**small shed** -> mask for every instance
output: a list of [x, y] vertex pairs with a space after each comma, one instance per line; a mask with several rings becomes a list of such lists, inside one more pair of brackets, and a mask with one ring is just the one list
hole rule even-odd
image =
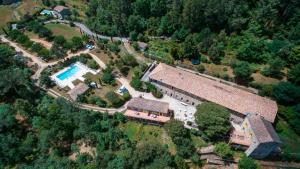
[[148, 48], [148, 44], [143, 42], [139, 42], [141, 41], [137, 42], [138, 46], [138, 48], [141, 50], [139, 51], [143, 51], [143, 52]]
[[79, 83], [79, 84], [69, 91], [68, 93], [72, 100], [76, 101], [77, 97], [80, 95], [85, 93], [89, 88], [86, 84], [82, 83]]
[[53, 10], [58, 13], [61, 17], [62, 18], [64, 18], [70, 15], [71, 15], [70, 9], [68, 7], [62, 6], [55, 6]]

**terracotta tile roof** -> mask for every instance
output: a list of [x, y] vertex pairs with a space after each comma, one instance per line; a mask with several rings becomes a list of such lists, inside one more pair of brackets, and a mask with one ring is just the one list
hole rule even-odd
[[175, 88], [182, 90], [206, 100], [220, 105], [239, 113], [246, 115], [246, 112], [258, 113], [270, 122], [274, 122], [277, 112], [278, 108], [276, 102], [264, 97], [259, 96], [249, 92], [209, 79], [195, 74], [161, 63], [149, 74], [149, 78], [159, 81], [163, 83], [174, 87]]
[[230, 143], [232, 143], [246, 146], [250, 146], [251, 144], [251, 139], [247, 136], [245, 132], [234, 130], [233, 130], [230, 135]]
[[125, 116], [138, 119], [143, 119], [153, 121], [165, 123], [170, 120], [170, 117], [162, 116], [151, 116], [151, 113], [150, 115], [147, 113], [140, 112], [138, 111], [130, 110], [126, 110], [126, 112], [124, 114]]
[[68, 93], [73, 100], [75, 101], [77, 99], [78, 95], [80, 95], [87, 91], [89, 88], [86, 84], [82, 83], [79, 83], [79, 84], [69, 91], [68, 92]]
[[260, 115], [254, 114], [249, 114], [247, 117], [249, 121], [250, 125], [251, 128], [255, 136], [260, 143], [270, 142], [274, 142], [281, 143], [280, 139], [277, 134], [272, 125], [269, 121], [263, 119]]
[[65, 9], [70, 9], [68, 7], [62, 6], [56, 6], [56, 8], [55, 6], [53, 10], [58, 11], [56, 12], [60, 12], [64, 10]]
[[130, 109], [146, 110], [147, 111], [163, 113], [167, 114], [169, 109], [169, 103], [146, 99], [135, 97], [137, 98], [132, 98], [128, 103], [127, 108]]

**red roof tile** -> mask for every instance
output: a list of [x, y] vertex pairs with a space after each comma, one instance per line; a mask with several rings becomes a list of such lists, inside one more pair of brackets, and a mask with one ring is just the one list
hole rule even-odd
[[160, 63], [149, 75], [150, 79], [153, 79], [182, 90], [206, 100], [220, 105], [239, 113], [246, 115], [248, 112], [253, 113], [257, 113], [264, 117], [267, 121], [274, 122], [277, 112], [278, 108], [276, 102], [267, 98], [259, 96], [254, 94], [216, 81], [179, 69]]

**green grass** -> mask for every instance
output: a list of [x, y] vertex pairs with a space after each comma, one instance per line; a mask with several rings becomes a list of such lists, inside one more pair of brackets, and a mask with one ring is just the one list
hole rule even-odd
[[172, 62], [173, 60], [172, 56], [171, 56], [170, 52], [173, 47], [179, 47], [178, 43], [177, 43], [173, 41], [155, 40], [154, 41], [150, 41], [148, 47], [147, 53], [151, 56], [153, 57], [157, 57], [157, 58], [168, 62]]
[[192, 134], [191, 137], [192, 140], [196, 148], [199, 148], [208, 146], [208, 145], [201, 137], [197, 136], [196, 136]]
[[58, 24], [53, 23], [49, 24], [44, 25], [51, 30], [55, 36], [61, 35], [63, 36], [68, 40], [72, 39], [72, 37], [77, 36], [81, 37], [82, 36], [78, 28], [69, 26], [70, 25], [64, 24]]
[[162, 127], [150, 125], [146, 125], [139, 123], [131, 121], [130, 121], [125, 124], [121, 126], [121, 128], [129, 138], [132, 141], [142, 142], [146, 142], [150, 141], [157, 142], [163, 145], [167, 145], [171, 153], [175, 153], [176, 152], [176, 148], [170, 137], [166, 134], [166, 132]]
[[299, 153], [300, 155], [300, 136], [296, 134], [288, 124], [287, 122], [280, 118], [279, 119], [278, 124], [276, 126], [277, 129], [279, 125], [282, 130], [278, 132], [278, 134], [280, 138], [283, 143], [283, 146], [287, 148], [291, 153]]
[[[2, 5], [0, 7], [0, 27], [6, 27], [6, 24], [9, 22], [14, 20], [13, 13], [13, 9], [11, 7]], [[1, 33], [3, 31], [1, 30], [0, 30]]]

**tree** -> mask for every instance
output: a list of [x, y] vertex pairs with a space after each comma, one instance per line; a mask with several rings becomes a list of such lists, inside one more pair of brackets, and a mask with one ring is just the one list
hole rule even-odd
[[223, 159], [228, 159], [232, 158], [233, 154], [233, 152], [228, 144], [221, 142], [216, 144], [214, 149], [215, 153]]
[[166, 125], [165, 123], [164, 127], [166, 130], [168, 134], [171, 138], [180, 137], [189, 137], [189, 133], [187, 129], [185, 128], [184, 127], [183, 122], [176, 120], [170, 120]]
[[136, 76], [134, 76], [131, 81], [130, 84], [135, 90], [141, 91], [142, 89], [142, 85], [143, 85], [141, 80]]
[[190, 36], [187, 36], [184, 42], [183, 47], [185, 57], [191, 59], [198, 59], [200, 56], [198, 50], [196, 46], [192, 35], [188, 35]]
[[184, 4], [183, 12], [182, 16], [183, 16], [184, 25], [189, 28], [193, 31], [201, 30], [201, 29], [205, 24], [205, 20], [204, 13], [206, 1], [200, 0], [187, 0]]
[[221, 43], [215, 44], [215, 43], [209, 48], [208, 53], [208, 54], [211, 60], [215, 63], [219, 64], [222, 58], [225, 56], [225, 52], [223, 51], [224, 49], [224, 45]]
[[125, 102], [121, 99], [119, 97], [115, 92], [109, 91], [111, 92], [106, 93], [105, 97], [110, 101], [113, 107], [121, 107], [124, 103]]
[[7, 104], [1, 104], [0, 107], [0, 132], [2, 132], [6, 129], [12, 128], [16, 123], [16, 120], [14, 116], [14, 112], [12, 106]]
[[280, 77], [282, 73], [281, 72], [282, 68], [283, 70], [284, 64], [283, 60], [282, 60], [278, 57], [274, 58], [276, 59], [272, 59], [269, 61], [269, 65], [266, 70], [265, 69], [262, 73], [267, 76], [276, 77]]
[[235, 76], [238, 81], [244, 83], [242, 82], [246, 82], [247, 83], [250, 79], [252, 72], [252, 71], [248, 62], [244, 62], [242, 61], [240, 62], [239, 62], [235, 65], [234, 65], [233, 69], [234, 67], [233, 73], [234, 71]]
[[43, 46], [39, 43], [34, 43], [31, 47], [31, 49], [32, 51], [37, 53], [43, 49]]
[[300, 45], [293, 47], [290, 53], [290, 54], [287, 59], [289, 64], [292, 65], [300, 63]]
[[71, 39], [72, 43], [72, 46], [73, 50], [77, 50], [83, 47], [83, 42], [81, 38], [76, 36]]
[[65, 36], [60, 35], [59, 36], [55, 36], [54, 41], [55, 44], [63, 46], [66, 41], [67, 40], [63, 37]]
[[198, 124], [199, 128], [199, 129], [203, 131], [205, 135], [212, 139], [217, 138], [221, 138], [226, 135], [229, 131], [230, 127], [230, 124], [229, 119], [230, 115], [229, 111], [225, 108], [214, 103], [209, 102], [205, 102], [197, 106], [197, 110], [195, 116], [196, 123]]
[[265, 45], [262, 40], [256, 40], [249, 38], [251, 39], [247, 39], [248, 41], [241, 45], [240, 46], [237, 51], [237, 58], [241, 60], [247, 61], [251, 63], [265, 63], [269, 58], [269, 57], [268, 53], [265, 52], [266, 48]]
[[288, 73], [288, 80], [293, 83], [299, 86], [300, 86], [300, 63], [297, 64], [291, 67], [290, 71]]
[[281, 82], [274, 86], [273, 91], [273, 96], [275, 99], [279, 104], [288, 105], [294, 105], [298, 103], [299, 103], [300, 97], [300, 87], [296, 86], [289, 82]]
[[257, 169], [258, 167], [255, 161], [256, 160], [251, 159], [253, 158], [247, 157], [244, 153], [240, 159], [239, 158], [238, 164], [238, 168], [241, 169]]
[[110, 85], [115, 83], [115, 79], [110, 70], [104, 70], [102, 75], [101, 78], [102, 81], [107, 84], [111, 84]]
[[9, 46], [7, 45], [0, 44], [0, 58], [1, 62], [0, 66], [0, 70], [6, 68], [12, 64], [13, 62], [12, 58], [13, 52]]

